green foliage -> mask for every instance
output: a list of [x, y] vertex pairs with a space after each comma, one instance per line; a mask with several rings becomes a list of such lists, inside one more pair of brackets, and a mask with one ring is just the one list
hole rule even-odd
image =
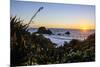
[[[47, 29], [44, 27], [39, 28], [38, 32], [39, 32], [41, 33], [35, 33], [31, 34], [29, 33], [27, 28], [27, 24], [25, 25], [23, 24], [21, 20], [16, 18], [16, 15], [15, 17], [11, 17], [10, 21], [11, 25], [11, 66], [20, 66], [29, 65], [46, 64], [52, 64], [65, 63], [80, 62], [84, 62], [95, 61], [95, 34], [90, 35], [86, 40], [82, 41], [81, 41], [74, 39], [69, 43], [65, 42], [64, 46], [62, 46], [56, 47], [56, 44], [55, 44], [50, 41], [50, 39], [45, 38], [42, 34], [44, 33], [43, 31]], [[42, 33], [40, 32], [42, 31]]]

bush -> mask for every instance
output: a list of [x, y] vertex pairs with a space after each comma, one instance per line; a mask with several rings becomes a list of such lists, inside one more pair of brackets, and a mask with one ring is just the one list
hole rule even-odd
[[84, 62], [95, 61], [95, 34], [90, 35], [86, 40], [82, 41], [81, 41], [74, 39], [69, 43], [65, 42], [64, 45], [65, 46], [61, 46], [57, 47], [54, 45], [57, 45], [53, 43], [50, 41], [51, 40], [46, 38], [41, 34], [51, 34], [51, 31], [46, 29], [45, 27], [41, 27], [39, 28], [37, 33], [30, 34], [27, 29], [27, 23], [26, 25], [22, 24], [22, 21], [21, 20], [16, 18], [17, 17], [11, 17], [10, 21], [11, 25], [11, 66], [19, 66], [28, 65], [45, 64], [52, 64], [59, 63], [80, 62]]

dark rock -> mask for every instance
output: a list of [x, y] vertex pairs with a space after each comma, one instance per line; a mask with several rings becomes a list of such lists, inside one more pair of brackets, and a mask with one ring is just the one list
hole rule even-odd
[[44, 27], [40, 27], [37, 32], [37, 33], [44, 34], [50, 34], [51, 36], [52, 32], [52, 31], [48, 29], [47, 29]]
[[57, 35], [61, 35], [59, 32]]
[[70, 35], [70, 32], [68, 31], [66, 32], [65, 33], [65, 34]]

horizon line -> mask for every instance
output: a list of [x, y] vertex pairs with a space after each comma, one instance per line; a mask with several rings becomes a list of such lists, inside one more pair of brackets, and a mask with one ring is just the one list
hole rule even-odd
[[[82, 30], [84, 29], [72, 28], [56, 28], [52, 27], [51, 29], [71, 29], [78, 30]], [[46, 27], [44, 28], [50, 29], [50, 27], [41, 26], [42, 27]], [[85, 29], [88, 30], [95, 30], [95, 28], [93, 29]], [[32, 28], [40, 28], [38, 27], [29, 27]]]

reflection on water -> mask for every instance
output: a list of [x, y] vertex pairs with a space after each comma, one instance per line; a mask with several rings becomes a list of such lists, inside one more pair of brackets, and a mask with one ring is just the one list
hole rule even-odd
[[[94, 30], [86, 30], [82, 31], [84, 30], [80, 30], [68, 29], [51, 29], [52, 32], [57, 35], [59, 33], [62, 35], [60, 36], [64, 36], [68, 37], [66, 36], [72, 37], [76, 39], [86, 39], [89, 35], [94, 33], [96, 31]], [[65, 34], [66, 31], [69, 31], [70, 33], [70, 35]]]

